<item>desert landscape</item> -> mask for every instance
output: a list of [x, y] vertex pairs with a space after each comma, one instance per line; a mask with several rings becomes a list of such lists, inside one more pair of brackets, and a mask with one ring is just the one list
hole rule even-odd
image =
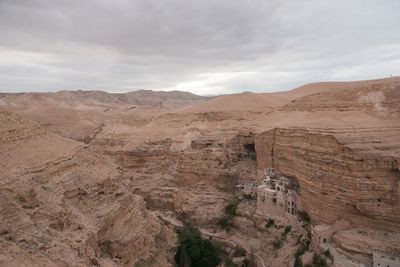
[[270, 0], [233, 1], [223, 0], [95, 0], [0, 0], [0, 267], [301, 267], [400, 267], [400, 1], [321, 0], [288, 1]]
[[286, 92], [268, 93], [247, 93], [205, 97], [183, 92], [160, 92], [144, 90], [128, 93], [108, 93], [100, 91], [60, 91], [53, 93], [0, 93], [0, 266], [175, 266], [180, 237], [178, 233], [189, 224], [198, 228], [202, 238], [210, 241], [217, 249], [221, 266], [325, 266], [400, 266], [400, 77], [382, 79], [352, 82], [333, 82], [309, 84]]

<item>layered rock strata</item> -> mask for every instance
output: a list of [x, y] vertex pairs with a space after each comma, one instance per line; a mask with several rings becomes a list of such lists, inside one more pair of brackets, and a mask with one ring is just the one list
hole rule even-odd
[[[400, 128], [383, 129], [369, 129], [369, 132], [358, 130], [343, 132], [344, 131], [309, 130], [298, 128], [278, 128], [257, 135], [255, 139], [255, 146], [257, 153], [257, 167], [260, 171], [267, 167], [273, 166], [284, 175], [296, 178], [300, 186], [302, 204], [311, 216], [313, 223], [333, 223], [341, 219], [349, 220], [359, 226], [374, 227], [398, 232], [400, 228], [400, 197], [399, 156], [396, 151], [400, 151]], [[393, 154], [386, 153], [387, 147], [384, 141], [386, 137], [391, 139], [391, 150]], [[375, 130], [377, 135], [371, 133]]]
[[90, 265], [113, 266], [132, 266], [140, 262], [151, 262], [159, 266], [168, 266], [173, 264], [172, 256], [176, 241], [176, 236], [172, 229], [163, 224], [160, 220], [147, 211], [145, 202], [141, 196], [134, 195], [128, 190], [118, 167], [107, 157], [80, 143], [47, 133], [38, 125], [8, 112], [0, 111], [0, 122], [3, 127], [0, 148], [1, 169], [0, 178], [0, 244], [1, 250], [0, 265], [15, 266], [75, 266]]

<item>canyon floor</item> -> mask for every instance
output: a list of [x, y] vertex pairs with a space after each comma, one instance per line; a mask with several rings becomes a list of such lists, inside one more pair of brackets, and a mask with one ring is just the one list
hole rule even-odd
[[[395, 258], [400, 256], [400, 77], [353, 82], [331, 82], [310, 84], [285, 92], [262, 94], [247, 93], [214, 97], [203, 97], [181, 92], [166, 92], [140, 91], [122, 94], [114, 94], [97, 91], [61, 91], [54, 93], [34, 93], [0, 94], [0, 266], [174, 266], [174, 257], [178, 244], [176, 229], [188, 220], [200, 229], [204, 237], [220, 244], [228, 253], [238, 246], [243, 247], [257, 266], [294, 266], [296, 252], [310, 230], [292, 223], [290, 233], [282, 234], [289, 223], [277, 214], [259, 211], [256, 199], [248, 198], [239, 199], [236, 185], [263, 181], [265, 168], [275, 168], [279, 175], [289, 177], [298, 184], [302, 208], [311, 218], [311, 227], [336, 225], [343, 222], [347, 226], [332, 232], [327, 247], [334, 252], [334, 260], [326, 259], [332, 266], [372, 266], [374, 252]], [[226, 214], [225, 208], [231, 204], [238, 204], [236, 213], [228, 222], [229, 227], [221, 227], [219, 222]], [[303, 263], [311, 263], [313, 253], [322, 253], [322, 248], [313, 243], [308, 252], [301, 256]], [[265, 227], [271, 217], [275, 222], [272, 227]]]

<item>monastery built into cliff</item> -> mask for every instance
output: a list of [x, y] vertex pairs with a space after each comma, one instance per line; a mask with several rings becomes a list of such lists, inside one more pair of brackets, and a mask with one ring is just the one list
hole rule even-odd
[[260, 182], [248, 182], [248, 183], [236, 186], [239, 191], [239, 199], [244, 197], [257, 199], [257, 212], [261, 214], [272, 214], [280, 217], [287, 218], [289, 217], [295, 221], [297, 220], [295, 216], [300, 205], [301, 206], [298, 186], [293, 183], [290, 179], [276, 173], [275, 168], [268, 168], [264, 170], [264, 179]]

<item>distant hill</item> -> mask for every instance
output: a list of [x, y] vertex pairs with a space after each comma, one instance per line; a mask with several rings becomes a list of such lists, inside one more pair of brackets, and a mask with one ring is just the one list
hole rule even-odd
[[124, 104], [159, 107], [175, 107], [188, 104], [195, 104], [208, 99], [209, 98], [196, 95], [188, 92], [176, 91], [172, 91], [168, 92], [164, 91], [140, 90], [126, 93], [110, 93], [102, 91], [66, 91], [65, 90], [52, 93], [0, 93], [0, 105], [7, 106], [18, 106], [23, 105], [28, 107], [37, 105], [49, 105], [66, 106], [85, 105]]
[[353, 88], [362, 88], [370, 86], [377, 84], [381, 85], [389, 84], [400, 81], [400, 77], [393, 77], [380, 79], [357, 81], [347, 82], [320, 82], [307, 84], [294, 89], [288, 91], [272, 93], [273, 95], [281, 97], [290, 100], [296, 99], [301, 97], [318, 93], [323, 93], [328, 91]]

